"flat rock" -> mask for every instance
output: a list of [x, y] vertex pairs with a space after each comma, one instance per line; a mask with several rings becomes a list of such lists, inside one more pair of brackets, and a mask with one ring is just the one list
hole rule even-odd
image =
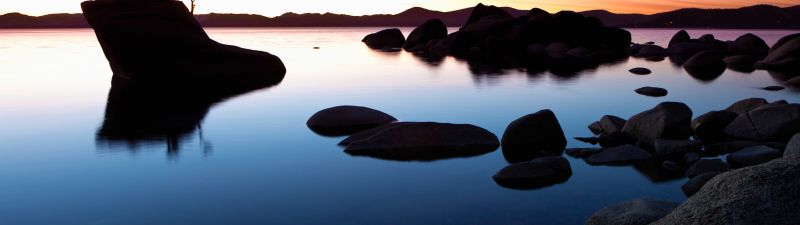
[[638, 199], [620, 203], [606, 207], [597, 211], [586, 221], [585, 225], [646, 225], [656, 221], [668, 214], [674, 209], [680, 205], [680, 203], [646, 199]]
[[595, 145], [599, 143], [599, 138], [597, 137], [575, 137], [574, 139], [582, 142], [590, 144]]
[[[428, 161], [452, 158], [476, 156], [495, 151], [500, 145], [496, 136], [487, 130], [473, 125], [426, 122], [402, 122], [394, 124], [381, 126], [382, 130], [373, 129], [365, 131], [366, 134], [357, 133], [347, 140], [346, 153], [357, 156], [366, 156], [380, 159], [406, 161]], [[352, 137], [364, 138], [357, 139]]]
[[686, 172], [686, 177], [693, 178], [697, 176], [705, 173], [714, 172], [724, 172], [730, 170], [730, 166], [726, 163], [719, 159], [701, 159], [688, 168]]
[[327, 136], [338, 136], [347, 135], [397, 121], [397, 119], [383, 112], [370, 108], [359, 106], [338, 106], [322, 110], [310, 117], [306, 124], [313, 131], [319, 134]]
[[665, 89], [657, 87], [651, 87], [647, 86], [649, 87], [643, 87], [635, 90], [636, 93], [647, 96], [654, 97], [662, 97], [668, 95], [668, 91]]
[[630, 163], [638, 161], [647, 160], [653, 158], [653, 155], [646, 151], [636, 146], [632, 145], [624, 145], [620, 146], [606, 149], [601, 152], [586, 158], [586, 162], [593, 165], [610, 164], [623, 164]]
[[683, 155], [689, 152], [696, 152], [701, 150], [703, 146], [702, 141], [694, 140], [676, 140], [660, 139], [655, 140], [655, 150], [658, 155], [663, 156], [676, 156]]
[[497, 172], [493, 177], [496, 183], [504, 187], [515, 189], [537, 189], [565, 182], [571, 177], [572, 173], [569, 161], [562, 157], [544, 157], [535, 159], [529, 162], [524, 162], [510, 165]]
[[581, 158], [585, 158], [597, 153], [601, 152], [604, 150], [601, 148], [569, 148], [565, 150], [566, 154], [574, 157]]
[[730, 111], [712, 111], [695, 118], [692, 122], [692, 128], [696, 137], [701, 140], [711, 143], [715, 142], [719, 142], [725, 139], [724, 129], [734, 120], [738, 117], [738, 114]]
[[764, 105], [769, 104], [769, 103], [766, 99], [760, 98], [747, 98], [749, 99], [744, 99], [736, 102], [731, 105], [727, 108], [726, 107], [725, 111], [735, 112], [733, 113], [741, 114], [746, 113], [754, 109]]
[[513, 163], [517, 162], [528, 161], [539, 156], [549, 156], [562, 154], [567, 144], [567, 141], [563, 131], [554, 113], [549, 110], [542, 110], [522, 117], [510, 123], [506, 129], [501, 140], [504, 155], [508, 161]]
[[690, 197], [696, 193], [709, 181], [716, 176], [720, 174], [719, 172], [708, 172], [710, 173], [706, 173], [698, 175], [694, 177], [689, 180], [683, 185], [681, 187], [682, 192], [688, 197]]
[[628, 120], [623, 129], [623, 132], [631, 136], [635, 137], [639, 140], [652, 146], [656, 139], [666, 139], [679, 140], [688, 139], [692, 134], [691, 126], [692, 112], [690, 108], [683, 103], [673, 102], [665, 102], [659, 104], [654, 108], [635, 115]]
[[780, 91], [785, 89], [785, 87], [779, 86], [766, 86], [768, 87], [764, 87], [763, 89], [769, 91]]
[[630, 69], [629, 72], [630, 72], [637, 75], [647, 75], [652, 73], [652, 71], [646, 68], [637, 67], [637, 68]]
[[718, 175], [709, 181], [695, 194], [668, 215], [653, 224], [654, 225], [670, 225], [674, 224], [695, 225], [738, 225], [761, 224], [800, 224], [800, 197], [800, 155], [794, 155], [772, 161], [768, 163], [736, 170]]
[[710, 152], [717, 154], [725, 154], [738, 151], [745, 148], [756, 146], [760, 145], [760, 143], [751, 141], [731, 141], [727, 142], [724, 142], [708, 145], [705, 146], [704, 150]]
[[746, 148], [732, 153], [727, 156], [727, 161], [733, 169], [756, 165], [768, 162], [775, 159], [782, 157], [782, 152], [776, 149], [764, 145], [755, 146]]

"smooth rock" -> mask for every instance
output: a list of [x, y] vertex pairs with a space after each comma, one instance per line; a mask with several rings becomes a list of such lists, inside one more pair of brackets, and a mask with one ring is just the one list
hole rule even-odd
[[667, 51], [662, 47], [655, 45], [645, 45], [638, 51], [637, 56], [642, 57], [662, 56], [666, 55]]
[[764, 105], [769, 104], [769, 103], [766, 99], [760, 98], [747, 98], [749, 99], [744, 99], [736, 102], [731, 105], [727, 108], [724, 110], [740, 114], [746, 113], [754, 109]]
[[652, 71], [646, 68], [638, 67], [636, 68], [631, 69], [628, 71], [634, 74], [641, 75], [647, 75], [652, 73]]
[[752, 72], [755, 70], [754, 65], [759, 59], [758, 57], [750, 55], [736, 55], [732, 56], [728, 56], [723, 59], [728, 68], [736, 71], [743, 72]]
[[635, 92], [642, 95], [653, 97], [662, 97], [668, 95], [668, 91], [665, 89], [657, 87], [641, 87], [643, 88], [636, 89]]
[[697, 176], [705, 173], [714, 172], [724, 172], [730, 170], [730, 166], [726, 163], [719, 159], [701, 159], [688, 168], [686, 172], [686, 177], [693, 178]]
[[495, 182], [504, 187], [515, 189], [537, 189], [565, 182], [571, 177], [572, 173], [569, 161], [562, 157], [544, 157], [535, 159], [529, 162], [524, 162], [510, 165], [502, 169], [493, 176]]
[[741, 36], [734, 41], [731, 46], [731, 52], [735, 54], [743, 55], [760, 56], [766, 56], [769, 51], [769, 47], [764, 40], [757, 36], [750, 33], [748, 33]]
[[689, 180], [683, 185], [681, 187], [682, 192], [688, 197], [690, 197], [699, 191], [705, 184], [716, 176], [720, 174], [719, 172], [708, 172], [710, 173], [706, 173], [698, 175], [694, 177]]
[[710, 152], [717, 154], [725, 154], [738, 151], [742, 149], [755, 146], [760, 145], [760, 143], [751, 141], [730, 141], [728, 142], [724, 142], [715, 144], [707, 145], [705, 146], [704, 150]]
[[306, 124], [313, 131], [319, 134], [327, 136], [339, 136], [352, 134], [379, 126], [397, 121], [397, 119], [383, 112], [370, 108], [359, 106], [338, 106], [319, 111], [309, 118]]
[[711, 143], [723, 141], [726, 137], [723, 131], [730, 123], [738, 117], [738, 114], [730, 111], [712, 111], [698, 117], [692, 121], [692, 127], [697, 138], [706, 142]]
[[447, 38], [448, 32], [447, 28], [443, 21], [439, 19], [430, 19], [418, 27], [413, 30], [408, 36], [403, 48], [407, 50], [413, 49], [421, 45], [425, 45], [434, 40]]
[[732, 153], [727, 156], [727, 161], [734, 169], [756, 165], [768, 162], [775, 159], [782, 157], [782, 152], [776, 149], [771, 148], [766, 146], [760, 145], [746, 148]]
[[755, 64], [755, 68], [765, 70], [769, 70], [789, 72], [796, 74], [800, 72], [800, 36], [796, 36], [781, 43], [780, 41], [772, 48], [767, 56], [761, 61]]
[[514, 162], [527, 161], [539, 156], [561, 155], [567, 144], [567, 141], [563, 131], [554, 113], [549, 110], [541, 110], [539, 112], [522, 117], [510, 123], [504, 133], [501, 141], [504, 155], [509, 162]]
[[779, 141], [783, 142], [788, 141], [790, 137], [800, 131], [800, 104], [783, 104], [783, 102], [775, 102], [777, 103], [761, 106], [745, 114], [741, 115], [728, 125], [724, 131], [726, 135], [744, 139], [760, 141]]
[[666, 139], [679, 140], [688, 139], [692, 134], [691, 126], [692, 114], [691, 109], [683, 103], [673, 102], [665, 102], [659, 104], [654, 108], [635, 115], [628, 120], [623, 129], [623, 132], [649, 145], [653, 145], [656, 139]]
[[684, 155], [684, 161], [685, 165], [689, 165], [690, 166], [692, 165], [701, 159], [700, 154], [696, 152], [689, 152]]
[[636, 146], [632, 145], [624, 145], [620, 146], [606, 149], [601, 152], [586, 158], [586, 162], [593, 165], [610, 164], [623, 164], [630, 163], [638, 161], [647, 160], [653, 158], [652, 154]]
[[599, 123], [601, 127], [603, 132], [607, 133], [611, 133], [615, 132], [622, 131], [623, 128], [627, 121], [627, 120], [621, 118], [616, 116], [610, 115], [605, 115], [600, 119]]
[[589, 130], [594, 134], [596, 135], [598, 134], [602, 134], [604, 131], [602, 126], [600, 122], [598, 121], [596, 122], [594, 122], [588, 126]]
[[685, 30], [681, 30], [675, 34], [671, 39], [668, 45], [668, 48], [672, 48], [677, 44], [682, 43], [689, 42], [691, 39], [690, 35]]
[[668, 214], [681, 204], [673, 202], [645, 199], [637, 199], [620, 203], [606, 207], [597, 211], [586, 221], [585, 225], [646, 225], [656, 221]]
[[704, 51], [694, 55], [685, 62], [683, 66], [686, 71], [691, 75], [696, 78], [703, 80], [713, 80], [724, 72], [727, 66], [723, 60], [723, 55], [714, 52], [708, 51]]
[[401, 31], [397, 28], [388, 29], [382, 30], [378, 32], [370, 34], [363, 38], [362, 41], [369, 47], [373, 49], [401, 48], [406, 43], [405, 38]]
[[794, 135], [792, 139], [788, 142], [787, 147], [786, 147], [784, 152], [784, 156], [796, 155], [800, 155], [800, 133], [799, 133], [795, 135]]

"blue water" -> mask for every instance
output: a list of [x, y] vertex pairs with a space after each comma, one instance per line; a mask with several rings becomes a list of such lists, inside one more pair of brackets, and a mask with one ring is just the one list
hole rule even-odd
[[[686, 200], [679, 188], [686, 180], [655, 180], [632, 167], [590, 166], [578, 159], [569, 158], [574, 175], [565, 183], [537, 190], [522, 191], [503, 188], [490, 179], [495, 172], [508, 165], [500, 150], [482, 156], [427, 162], [401, 162], [349, 156], [336, 145], [341, 138], [320, 137], [305, 127], [305, 121], [316, 111], [336, 105], [360, 105], [379, 109], [405, 121], [429, 121], [476, 124], [500, 136], [510, 121], [545, 108], [554, 110], [570, 141], [568, 147], [589, 147], [570, 138], [591, 135], [585, 126], [607, 114], [626, 118], [664, 101], [684, 101], [697, 115], [726, 107], [738, 99], [753, 97], [800, 102], [800, 91], [791, 89], [776, 93], [759, 89], [779, 82], [763, 70], [748, 74], [730, 71], [710, 82], [697, 80], [668, 61], [658, 62], [630, 59], [567, 78], [548, 74], [529, 75], [525, 71], [509, 70], [500, 75], [473, 75], [466, 63], [449, 57], [438, 66], [428, 64], [407, 53], [372, 52], [360, 43], [360, 38], [378, 28], [305, 28], [301, 29], [209, 29], [210, 36], [221, 42], [266, 51], [282, 57], [289, 71], [280, 85], [230, 99], [213, 106], [195, 131], [187, 134], [169, 151], [165, 139], [110, 143], [96, 136], [103, 119], [111, 78], [111, 71], [91, 30], [0, 30], [0, 224], [469, 224], [582, 224], [594, 211], [613, 203], [641, 197], [678, 201]], [[724, 41], [748, 32], [759, 34], [770, 44], [792, 31], [691, 30], [693, 36], [711, 32]], [[632, 31], [635, 42], [654, 41], [663, 46], [676, 31], [636, 29]], [[632, 91], [643, 86], [659, 86], [671, 91], [665, 98], [639, 96]], [[641, 66], [654, 70], [651, 76], [635, 76], [626, 70]]]

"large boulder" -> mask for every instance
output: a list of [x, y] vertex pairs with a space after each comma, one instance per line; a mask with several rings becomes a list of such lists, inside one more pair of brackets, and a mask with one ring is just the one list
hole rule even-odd
[[755, 64], [755, 68], [768, 70], [783, 71], [797, 74], [800, 73], [800, 36], [794, 35], [789, 38], [782, 39], [772, 48], [767, 56], [761, 61]]
[[451, 158], [475, 156], [495, 151], [499, 146], [499, 142], [494, 134], [482, 128], [473, 125], [463, 124], [454, 124], [427, 122], [401, 122], [390, 124], [357, 133], [340, 144], [346, 145], [345, 152], [352, 155], [372, 157], [381, 159], [405, 161], [428, 161]]
[[756, 165], [768, 162], [775, 159], [782, 157], [782, 152], [778, 150], [764, 145], [760, 145], [743, 149], [730, 154], [727, 157], [727, 161], [733, 169]]
[[769, 51], [769, 47], [764, 40], [757, 36], [750, 33], [748, 33], [741, 36], [734, 41], [731, 45], [730, 51], [732, 54], [743, 55], [760, 56], [762, 57], [767, 55]]
[[800, 133], [797, 134], [793, 136], [793, 137], [788, 143], [784, 152], [785, 157], [786, 156], [795, 155], [800, 155]]
[[510, 123], [504, 133], [501, 141], [504, 155], [509, 162], [513, 162], [528, 161], [539, 156], [560, 155], [566, 147], [567, 141], [563, 131], [554, 113], [549, 110], [541, 110], [541, 111], [522, 117]]
[[181, 1], [163, 0], [135, 1], [111, 0], [103, 1], [86, 1], [81, 4], [84, 16], [94, 31], [113, 72], [115, 77], [127, 80], [135, 80], [139, 83], [158, 83], [170, 86], [191, 86], [217, 89], [229, 87], [237, 88], [258, 86], [264, 83], [276, 83], [282, 80], [287, 70], [279, 58], [266, 52], [256, 51], [218, 43], [210, 38]]
[[656, 139], [666, 139], [681, 140], [688, 139], [692, 134], [691, 126], [692, 112], [690, 108], [683, 103], [673, 102], [665, 102], [659, 104], [654, 108], [635, 115], [628, 120], [622, 132], [637, 138], [639, 140], [652, 146]]
[[495, 16], [512, 17], [509, 13], [502, 9], [493, 5], [487, 6], [481, 3], [480, 3], [474, 7], [472, 12], [468, 18], [465, 27], [473, 24], [488, 16]]
[[793, 135], [800, 132], [800, 104], [784, 104], [778, 103], [765, 105], [757, 108], [745, 114], [742, 114], [729, 124], [724, 131], [725, 134], [733, 137], [759, 141], [780, 141], [785, 142]]
[[695, 194], [668, 215], [652, 225], [669, 225], [673, 224], [694, 225], [737, 225], [760, 224], [774, 224], [779, 225], [800, 224], [800, 196], [800, 155], [792, 155], [764, 164], [736, 170], [718, 175], [706, 184]]
[[367, 46], [373, 49], [385, 49], [400, 48], [404, 45], [406, 41], [404, 36], [400, 30], [396, 28], [382, 30], [378, 32], [367, 35], [362, 40]]
[[668, 45], [668, 48], [672, 48], [677, 44], [688, 42], [692, 39], [691, 38], [689, 34], [685, 30], [681, 30], [675, 34], [671, 39]]
[[422, 45], [426, 45], [430, 42], [435, 40], [442, 39], [446, 38], [448, 34], [447, 26], [439, 19], [432, 19], [427, 21], [418, 27], [413, 30], [408, 36], [404, 46], [403, 47], [404, 49], [409, 50], [414, 49]]
[[713, 80], [724, 72], [727, 66], [723, 59], [724, 55], [715, 52], [709, 51], [704, 51], [694, 55], [685, 62], [683, 66], [686, 71], [691, 75], [696, 78], [703, 80]]
[[632, 163], [645, 160], [652, 159], [653, 155], [646, 151], [636, 146], [629, 144], [616, 147], [609, 148], [604, 150], [585, 159], [586, 162], [593, 165], [612, 164], [610, 165], [625, 164]]
[[723, 141], [726, 137], [723, 130], [734, 120], [738, 117], [738, 114], [730, 111], [712, 111], [698, 117], [692, 121], [692, 127], [697, 138], [708, 143], [713, 143]]
[[499, 185], [514, 189], [536, 189], [549, 186], [567, 181], [572, 174], [572, 171], [568, 160], [559, 156], [557, 157], [548, 157], [538, 158], [528, 162], [513, 164], [504, 168], [495, 174], [493, 178]]
[[628, 201], [605, 207], [597, 211], [586, 221], [585, 225], [647, 225], [660, 219], [671, 212], [681, 204], [678, 203], [665, 201], [645, 199], [637, 199], [635, 200]]
[[310, 117], [306, 124], [313, 131], [319, 134], [327, 136], [334, 136], [349, 135], [354, 133], [397, 121], [397, 119], [383, 112], [370, 108], [359, 106], [338, 106], [319, 111]]
[[731, 105], [727, 108], [724, 110], [731, 112], [733, 112], [739, 114], [747, 113], [754, 109], [764, 105], [769, 104], [769, 103], [766, 99], [760, 98], [747, 98], [749, 99], [744, 99], [736, 102]]

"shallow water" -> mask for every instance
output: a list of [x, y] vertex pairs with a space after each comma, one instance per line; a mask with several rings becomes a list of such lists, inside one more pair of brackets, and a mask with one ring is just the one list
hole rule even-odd
[[[730, 71], [712, 81], [698, 81], [668, 61], [654, 62], [632, 59], [568, 77], [509, 70], [500, 75], [472, 75], [466, 62], [449, 58], [435, 66], [406, 53], [373, 52], [360, 43], [360, 39], [377, 28], [305, 28], [301, 29], [209, 29], [210, 36], [220, 42], [265, 51], [281, 56], [289, 71], [280, 85], [246, 94], [213, 106], [198, 128], [179, 139], [161, 139], [124, 142], [104, 140], [96, 135], [103, 120], [112, 75], [92, 30], [0, 30], [0, 168], [0, 217], [3, 224], [582, 224], [595, 210], [617, 202], [641, 197], [679, 201], [685, 200], [679, 188], [686, 180], [659, 180], [632, 167], [589, 166], [581, 160], [570, 158], [574, 175], [565, 183], [536, 190], [521, 191], [499, 187], [490, 177], [508, 164], [499, 150], [482, 156], [427, 162], [401, 162], [349, 156], [335, 145], [341, 138], [319, 137], [305, 126], [306, 119], [320, 109], [338, 105], [361, 105], [379, 109], [405, 121], [429, 121], [476, 124], [500, 136], [510, 121], [545, 108], [554, 110], [570, 141], [568, 147], [589, 147], [570, 138], [592, 135], [585, 126], [607, 114], [626, 118], [664, 101], [684, 101], [697, 115], [722, 108], [739, 99], [753, 97], [800, 102], [800, 91], [766, 92], [759, 88], [779, 83], [764, 70], [748, 74]], [[712, 32], [718, 39], [731, 40], [749, 31], [759, 35], [770, 44], [793, 31], [690, 30], [693, 37]], [[633, 29], [634, 41], [665, 45], [676, 30]], [[658, 86], [670, 90], [668, 97], [654, 98], [637, 95], [632, 91], [643, 86]], [[631, 75], [627, 70], [641, 65], [655, 71], [649, 76]]]

